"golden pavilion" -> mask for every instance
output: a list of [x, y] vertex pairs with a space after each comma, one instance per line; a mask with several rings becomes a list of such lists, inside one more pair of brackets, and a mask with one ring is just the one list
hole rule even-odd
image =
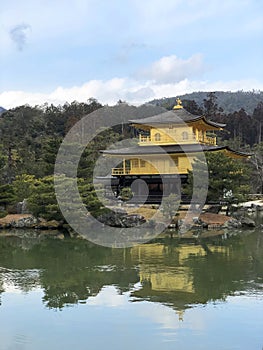
[[[118, 195], [123, 187], [130, 187], [133, 182], [137, 179], [141, 179], [147, 184], [149, 192], [147, 202], [152, 203], [159, 203], [163, 192], [163, 179], [166, 179], [165, 186], [168, 186], [168, 192], [174, 193], [177, 187], [187, 181], [188, 174], [188, 170], [192, 170], [193, 161], [200, 152], [224, 152], [231, 157], [238, 158], [243, 158], [249, 156], [242, 152], [232, 150], [227, 146], [218, 146], [215, 132], [224, 128], [225, 124], [217, 123], [207, 119], [203, 116], [197, 116], [190, 113], [183, 108], [181, 101], [177, 98], [177, 105], [175, 105], [172, 111], [167, 111], [163, 113], [148, 117], [129, 121], [136, 131], [138, 136], [138, 142], [136, 146], [102, 151], [104, 155], [119, 159], [119, 165], [112, 169], [111, 178], [111, 189]], [[139, 203], [142, 190], [142, 182], [137, 182], [136, 186], [133, 186], [134, 197]]]

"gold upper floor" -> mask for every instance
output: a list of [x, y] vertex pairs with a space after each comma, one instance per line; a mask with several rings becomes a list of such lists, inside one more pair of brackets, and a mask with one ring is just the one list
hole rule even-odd
[[176, 126], [170, 125], [168, 126], [148, 127], [144, 127], [144, 132], [139, 133], [139, 145], [142, 146], [162, 145], [185, 144], [194, 144], [198, 143], [216, 146], [217, 142], [216, 137], [213, 131], [208, 131], [204, 128], [200, 127], [199, 128], [192, 126], [185, 125], [183, 126]]

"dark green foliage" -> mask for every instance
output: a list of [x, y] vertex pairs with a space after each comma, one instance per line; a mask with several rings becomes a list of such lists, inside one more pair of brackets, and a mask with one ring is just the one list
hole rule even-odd
[[211, 119], [214, 121], [221, 123], [226, 124], [226, 126], [222, 132], [221, 130], [218, 134], [222, 141], [227, 141], [232, 140], [232, 143], [236, 149], [240, 149], [246, 145], [252, 145], [256, 143], [258, 138], [257, 123], [255, 119], [251, 116], [246, 113], [244, 109], [240, 109], [240, 110], [233, 113], [227, 115], [223, 114], [218, 114]]
[[207, 93], [207, 99], [206, 97], [203, 101], [204, 111], [204, 115], [208, 118], [210, 118], [214, 116], [219, 112], [221, 112], [224, 110], [221, 108], [219, 109], [217, 102], [217, 97], [215, 92], [211, 92]]
[[[53, 176], [48, 176], [41, 179], [37, 179], [31, 184], [30, 193], [28, 197], [28, 209], [37, 217], [43, 217], [44, 219], [51, 220], [64, 221], [64, 218], [60, 211], [57, 201], [55, 193], [54, 180]], [[88, 211], [93, 215], [100, 214], [102, 205], [97, 196], [97, 194], [92, 184], [88, 183], [86, 180], [78, 178], [78, 189], [83, 203]], [[64, 193], [64, 206], [69, 208], [73, 213], [76, 212], [76, 218], [78, 215], [79, 205], [76, 199], [78, 194], [75, 194], [76, 198], [72, 194], [70, 188], [71, 188], [72, 180], [63, 176], [57, 178], [57, 186], [63, 189]]]
[[162, 200], [162, 209], [163, 215], [171, 220], [173, 220], [177, 213], [179, 207], [180, 201], [180, 197], [175, 194], [170, 194], [170, 195]]
[[254, 110], [253, 115], [254, 120], [256, 121], [257, 131], [257, 142], [260, 143], [263, 141], [263, 135], [262, 137], [263, 131], [263, 102], [261, 102], [263, 101], [259, 102], [257, 106]]
[[182, 101], [183, 107], [190, 113], [194, 115], [199, 115], [199, 116], [204, 114], [203, 109], [193, 100], [189, 100], [185, 99], [183, 100]]
[[79, 103], [75, 102], [61, 106], [48, 105], [31, 107], [27, 105], [18, 107], [5, 112], [1, 115], [0, 122], [0, 154], [1, 176], [2, 182], [6, 182], [11, 183], [18, 174], [30, 174], [39, 177], [53, 174], [56, 155], [62, 139], [70, 128], [85, 115], [94, 111], [103, 106], [93, 99], [89, 99], [88, 103]]
[[20, 202], [30, 197], [33, 191], [36, 180], [34, 175], [22, 174], [24, 175], [17, 175], [15, 179], [12, 184], [12, 188], [14, 193], [16, 202]]
[[123, 188], [122, 188], [120, 193], [120, 197], [123, 201], [127, 201], [131, 199], [133, 196], [133, 194], [130, 188], [129, 187], [125, 187]]
[[1, 206], [4, 210], [8, 208], [8, 206], [13, 205], [15, 202], [15, 196], [14, 191], [12, 185], [8, 184], [3, 184], [5, 185], [0, 185], [0, 208]]
[[28, 209], [32, 212], [34, 216], [38, 217], [42, 217], [48, 220], [57, 220], [59, 221], [64, 219], [60, 212], [57, 202], [55, 194], [53, 178], [52, 176], [42, 178], [41, 180], [36, 180], [34, 184], [30, 195], [28, 198]]
[[79, 192], [84, 204], [89, 212], [93, 214], [96, 213], [100, 209], [102, 205], [98, 198], [95, 190], [92, 184], [88, 183], [83, 179], [79, 179], [78, 184]]
[[[111, 129], [106, 129], [108, 130], [103, 130], [95, 137], [93, 139], [87, 146], [84, 151], [81, 157], [79, 162], [78, 173], [78, 177], [90, 179], [93, 177], [93, 172], [96, 161], [100, 155], [100, 151], [105, 149], [111, 145], [121, 140], [123, 137]], [[107, 173], [103, 174], [107, 176]], [[107, 159], [104, 160], [107, 162]]]
[[[193, 165], [194, 173], [201, 178], [203, 177], [208, 167], [209, 185], [207, 199], [208, 202], [218, 202], [222, 201], [227, 202], [235, 200], [237, 202], [241, 201], [246, 199], [246, 195], [250, 192], [250, 170], [248, 164], [244, 161], [236, 159], [233, 159], [221, 152], [215, 152], [211, 153], [207, 153], [206, 156], [207, 167], [201, 160], [197, 158]], [[187, 194], [191, 194], [193, 186], [193, 171], [189, 171], [189, 183], [186, 189]]]
[[253, 193], [263, 193], [263, 141], [259, 144], [255, 145], [252, 149], [253, 154], [250, 160], [250, 162], [252, 166], [252, 179], [253, 179], [252, 183], [253, 189]]

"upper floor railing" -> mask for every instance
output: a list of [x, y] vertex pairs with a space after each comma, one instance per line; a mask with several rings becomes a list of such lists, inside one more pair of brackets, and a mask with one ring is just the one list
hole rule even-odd
[[173, 143], [182, 144], [193, 143], [197, 142], [212, 145], [216, 145], [216, 137], [214, 136], [199, 135], [197, 138], [195, 134], [189, 135], [186, 137], [182, 137], [178, 138], [178, 137], [174, 138], [167, 136], [160, 135], [160, 137], [156, 138], [152, 138], [149, 136], [147, 136], [139, 134], [139, 144], [142, 145], [166, 144], [175, 144]]

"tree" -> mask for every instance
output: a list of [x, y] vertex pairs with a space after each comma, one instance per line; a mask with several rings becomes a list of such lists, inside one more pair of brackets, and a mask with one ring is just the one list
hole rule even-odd
[[163, 215], [168, 218], [172, 221], [176, 215], [177, 213], [180, 202], [180, 197], [175, 194], [171, 194], [167, 197], [163, 198], [162, 203], [162, 209]]
[[127, 187], [123, 187], [125, 188], [122, 188], [120, 192], [120, 196], [123, 201], [127, 201], [131, 199], [133, 196], [133, 192], [132, 194], [131, 188]]
[[27, 202], [29, 211], [36, 217], [42, 217], [48, 220], [57, 220], [59, 221], [64, 219], [61, 213], [56, 199], [54, 187], [53, 176], [48, 176], [41, 179], [36, 180], [34, 184], [30, 195]]
[[259, 143], [260, 144], [255, 145], [253, 149], [252, 148], [253, 154], [253, 155], [250, 160], [253, 168], [253, 174], [252, 172], [253, 180], [253, 186], [254, 190], [258, 193], [263, 193], [263, 142]]
[[3, 171], [6, 182], [11, 183], [17, 174], [31, 172], [31, 174], [38, 165], [39, 152], [41, 139], [45, 130], [44, 123], [43, 112], [37, 107], [32, 107], [25, 105], [26, 106], [21, 106], [6, 112], [1, 116], [0, 123], [0, 141], [2, 144], [2, 152], [6, 158], [6, 162]]
[[[89, 183], [83, 179], [78, 179], [78, 184], [79, 192], [83, 202], [87, 209], [92, 215], [96, 216], [100, 214], [101, 212], [100, 210], [102, 206], [102, 204], [99, 200], [96, 192], [93, 185]], [[99, 189], [96, 190], [99, 191]]]
[[263, 118], [263, 102], [259, 102], [257, 106], [254, 110], [252, 117], [256, 120], [257, 124], [258, 136], [257, 143], [259, 143], [259, 145], [262, 141], [262, 136]]
[[34, 175], [23, 174], [21, 175], [17, 175], [15, 179], [12, 184], [13, 191], [15, 195], [16, 201], [16, 202], [20, 202], [27, 198], [31, 196], [34, 186], [34, 184], [36, 180]]
[[13, 189], [11, 185], [9, 184], [3, 184], [5, 185], [0, 185], [0, 203], [1, 211], [5, 211], [9, 209], [7, 208], [15, 203], [15, 197]]
[[203, 101], [204, 109], [204, 113], [206, 117], [212, 117], [216, 115], [219, 110], [218, 108], [218, 104], [216, 103], [217, 97], [215, 92], [211, 92], [207, 93], [207, 99], [204, 99]]
[[[248, 164], [245, 161], [231, 158], [222, 152], [215, 152], [211, 153], [206, 153], [207, 168], [203, 162], [197, 157], [193, 164], [194, 173], [201, 178], [203, 173], [208, 167], [209, 183], [207, 198], [207, 202], [220, 202], [222, 201], [230, 203], [234, 201], [238, 202], [246, 199], [246, 195], [250, 192], [250, 172]], [[190, 194], [193, 187], [193, 171], [189, 171], [189, 181], [186, 190]]]
[[186, 100], [182, 100], [182, 103], [185, 109], [190, 113], [194, 115], [201, 115], [203, 114], [203, 110], [194, 100], [190, 100], [184, 99]]

